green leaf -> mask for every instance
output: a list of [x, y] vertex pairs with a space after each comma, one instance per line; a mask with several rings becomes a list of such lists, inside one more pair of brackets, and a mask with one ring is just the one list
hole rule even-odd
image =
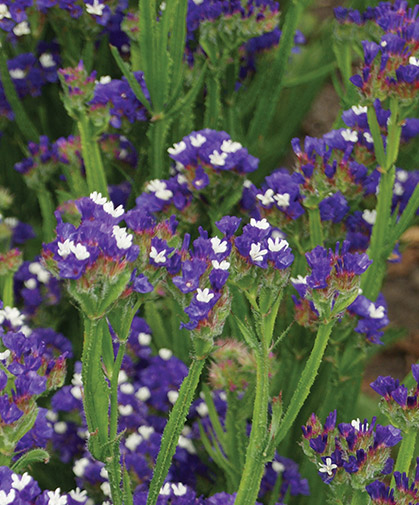
[[124, 463], [123, 472], [123, 497], [124, 505], [133, 505], [133, 499], [131, 487], [130, 477]]
[[38, 448], [29, 451], [20, 457], [10, 468], [16, 473], [20, 473], [30, 465], [34, 463], [42, 462], [47, 464], [49, 461], [49, 453], [43, 449]]
[[[257, 337], [253, 331], [254, 330], [251, 330], [249, 325], [244, 324], [242, 320], [236, 316], [234, 316], [234, 319], [237, 324], [244, 339], [251, 349], [256, 350], [260, 349], [259, 348], [259, 343]], [[246, 319], [245, 322], [247, 322]]]
[[156, 15], [156, 0], [139, 0], [139, 30], [138, 39], [140, 59], [140, 63], [150, 95], [153, 109], [158, 110], [158, 104], [156, 100], [156, 87], [160, 84], [156, 82], [155, 73], [155, 67], [159, 56], [157, 53], [157, 39], [158, 39]]
[[183, 60], [185, 51], [186, 29], [186, 17], [188, 4], [187, 0], [179, 0], [176, 2], [167, 2], [169, 3], [176, 4], [176, 12], [174, 16], [172, 30], [171, 29], [169, 49], [172, 65], [170, 84], [171, 89], [176, 90], [181, 85], [183, 78], [183, 73], [184, 65]]
[[145, 318], [150, 326], [152, 330], [153, 337], [153, 341], [158, 348], [170, 348], [170, 341], [168, 336], [168, 332], [161, 316], [161, 313], [156, 306], [156, 302], [149, 302], [151, 303], [146, 303], [144, 308], [145, 312]]
[[226, 452], [225, 448], [226, 440], [225, 434], [219, 419], [211, 393], [211, 392], [205, 383], [202, 387], [202, 391], [204, 395], [205, 402], [208, 408], [208, 412], [210, 420], [212, 424], [213, 429], [219, 443], [224, 452]]
[[382, 138], [381, 133], [376, 114], [375, 109], [373, 105], [369, 105], [367, 113], [368, 120], [368, 124], [370, 129], [374, 144], [374, 149], [376, 158], [379, 165], [384, 168], [386, 165], [386, 157]]

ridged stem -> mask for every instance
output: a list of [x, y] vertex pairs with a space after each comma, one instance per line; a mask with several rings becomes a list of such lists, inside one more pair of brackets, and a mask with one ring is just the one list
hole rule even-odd
[[319, 207], [313, 208], [308, 209], [309, 219], [310, 241], [312, 249], [318, 246], [323, 246], [323, 234], [320, 213]]
[[[395, 465], [394, 470], [399, 472], [408, 475], [411, 462], [414, 455], [417, 435], [417, 429], [414, 428], [407, 432], [403, 434], [403, 437]], [[391, 483], [391, 487], [395, 487], [395, 480], [393, 475]]]

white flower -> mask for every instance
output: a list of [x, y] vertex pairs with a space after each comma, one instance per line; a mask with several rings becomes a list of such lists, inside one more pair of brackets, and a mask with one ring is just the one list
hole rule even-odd
[[394, 185], [394, 193], [396, 196], [400, 196], [404, 194], [404, 189], [402, 185], [398, 182], [397, 181]]
[[2, 324], [5, 319], [9, 320], [12, 327], [16, 327], [21, 326], [24, 324], [25, 316], [22, 314], [20, 312], [16, 307], [11, 307], [7, 306], [3, 308], [5, 309], [0, 310], [0, 324]]
[[288, 207], [290, 204], [290, 195], [287, 193], [281, 194], [277, 193], [279, 194], [275, 194], [274, 197], [273, 197], [276, 202], [278, 207]]
[[0, 20], [4, 19], [5, 18], [11, 19], [11, 15], [7, 5], [3, 3], [1, 4], [0, 5]]
[[55, 67], [56, 64], [53, 57], [51, 53], [42, 53], [40, 57], [39, 58], [39, 63], [40, 63], [42, 67], [47, 68]]
[[362, 423], [358, 417], [356, 420], [352, 420], [351, 422], [351, 426], [355, 428], [356, 431], [367, 431], [369, 427], [368, 423]]
[[105, 496], [111, 496], [111, 492], [110, 483], [108, 482], [103, 482], [100, 486], [100, 487], [102, 491]]
[[15, 27], [13, 29], [14, 34], [18, 37], [23, 36], [21, 35], [26, 35], [31, 33], [30, 27], [27, 21], [23, 21], [15, 25]]
[[63, 243], [59, 242], [58, 243], [58, 255], [59, 255], [64, 259], [66, 259], [68, 255], [73, 251], [71, 249], [73, 245], [74, 247], [74, 242], [69, 239], [66, 239]]
[[93, 4], [86, 4], [86, 10], [88, 14], [99, 16], [102, 16], [105, 5], [100, 3], [98, 0], [94, 0]]
[[158, 179], [154, 179], [148, 183], [145, 189], [150, 192], [154, 192], [156, 197], [162, 200], [166, 201], [170, 199], [173, 195], [173, 192], [167, 188], [166, 182], [162, 181]]
[[137, 399], [143, 402], [144, 402], [150, 398], [151, 397], [151, 393], [148, 387], [144, 386], [142, 387], [141, 387], [136, 391], [135, 396]]
[[140, 345], [147, 346], [150, 344], [151, 340], [151, 335], [143, 332], [140, 332], [138, 335], [138, 342]]
[[121, 370], [118, 375], [118, 385], [119, 385], [128, 381], [128, 377], [125, 371], [123, 370]]
[[37, 275], [40, 271], [42, 268], [41, 264], [38, 262], [32, 262], [34, 263], [30, 263], [28, 269], [31, 274]]
[[297, 278], [295, 278], [291, 277], [290, 279], [293, 284], [307, 284], [307, 276], [304, 277], [300, 275], [298, 275]]
[[19, 222], [17, 218], [15, 217], [7, 217], [4, 219], [4, 223], [8, 225], [9, 227], [13, 229], [14, 228], [18, 225]]
[[272, 252], [277, 252], [288, 247], [289, 243], [285, 240], [278, 237], [276, 237], [273, 241], [272, 238], [268, 238], [268, 249]]
[[104, 211], [112, 216], [116, 218], [122, 216], [124, 213], [124, 208], [121, 204], [116, 208], [114, 208], [114, 205], [112, 201], [107, 201], [103, 206]]
[[67, 423], [62, 421], [58, 422], [57, 421], [54, 425], [54, 431], [59, 434], [64, 434], [67, 430]]
[[49, 500], [47, 505], [66, 505], [67, 503], [67, 496], [61, 496], [60, 492], [60, 488], [58, 488], [54, 491], [48, 491], [47, 494]]
[[199, 147], [205, 143], [207, 139], [206, 138], [206, 137], [198, 133], [196, 136], [190, 136], [189, 138], [191, 143], [193, 147]]
[[134, 452], [143, 440], [143, 438], [139, 434], [134, 432], [127, 437], [125, 441], [125, 446], [130, 450]]
[[210, 239], [213, 251], [216, 255], [218, 253], [222, 253], [226, 252], [227, 248], [227, 241], [225, 240], [221, 240], [221, 239], [217, 237], [213, 237]]
[[261, 250], [261, 245], [258, 241], [258, 243], [253, 243], [251, 244], [251, 248], [249, 254], [253, 262], [259, 262], [263, 261], [263, 257], [268, 253], [268, 250], [264, 249]]
[[367, 113], [368, 108], [365, 106], [355, 105], [351, 107], [352, 111], [358, 116], [364, 113]]
[[270, 226], [270, 225], [266, 218], [264, 218], [261, 220], [257, 220], [253, 218], [251, 218], [250, 223], [250, 225], [259, 229], [264, 230], [268, 229]]
[[376, 221], [377, 213], [375, 209], [371, 210], [367, 209], [365, 209], [362, 214], [362, 217], [364, 221], [371, 225], [374, 225], [375, 221]]
[[221, 150], [225, 153], [234, 153], [243, 147], [242, 146], [239, 142], [234, 142], [230, 139], [226, 140], [224, 140], [221, 146]]
[[9, 357], [11, 353], [10, 350], [6, 349], [5, 351], [1, 352], [0, 353], [0, 360], [5, 360], [9, 358], [7, 357]]
[[368, 312], [369, 316], [373, 319], [382, 319], [385, 315], [385, 307], [381, 305], [377, 307], [376, 307], [374, 303], [371, 303], [368, 308]]
[[48, 410], [46, 414], [46, 419], [51, 422], [56, 422], [58, 419], [58, 415], [55, 411], [49, 410]]
[[125, 227], [121, 228], [118, 226], [116, 224], [113, 228], [112, 234], [116, 240], [118, 248], [124, 250], [128, 249], [132, 246], [133, 236], [127, 233]]
[[210, 163], [213, 165], [218, 166], [223, 166], [225, 165], [225, 161], [228, 155], [224, 152], [220, 153], [216, 150], [214, 150], [209, 156]]
[[167, 393], [167, 397], [169, 401], [172, 405], [175, 404], [179, 396], [179, 392], [178, 391], [170, 390]]
[[128, 383], [125, 383], [121, 384], [120, 389], [121, 393], [126, 394], [133, 394], [135, 390], [134, 386], [130, 383], [126, 382]]
[[177, 484], [173, 483], [172, 484], [172, 489], [175, 496], [182, 496], [186, 494], [187, 490], [186, 486], [184, 484], [180, 483]]
[[109, 479], [107, 478], [109, 477], [107, 469], [104, 467], [102, 467], [100, 471], [100, 476], [105, 479]]
[[410, 65], [419, 66], [419, 59], [413, 56], [410, 56], [409, 59], [409, 63]]
[[154, 428], [152, 426], [148, 426], [142, 425], [144, 426], [140, 426], [137, 430], [140, 435], [145, 439], [143, 440], [148, 440], [150, 437], [154, 432]]
[[272, 464], [272, 469], [277, 473], [281, 473], [285, 470], [285, 466], [281, 463], [277, 461], [273, 461]]
[[157, 252], [157, 250], [153, 245], [151, 248], [151, 251], [149, 255], [151, 259], [153, 259], [155, 263], [159, 264], [160, 263], [165, 263], [167, 259], [165, 255], [166, 253], [166, 249], [163, 250], [159, 252]]
[[350, 142], [357, 142], [358, 140], [358, 133], [349, 129], [346, 129], [342, 131], [341, 134], [345, 141]]
[[81, 490], [78, 486], [75, 490], [71, 490], [69, 493], [71, 497], [73, 500], [81, 503], [85, 502], [87, 498], [87, 494], [86, 490]]
[[0, 505], [8, 505], [14, 502], [16, 494], [16, 491], [13, 489], [11, 489], [7, 495], [6, 492], [2, 490], [0, 490]]
[[387, 42], [385, 41], [381, 41], [380, 44], [380, 46], [384, 48], [385, 47], [387, 46]]
[[205, 1], [203, 0], [194, 0], [192, 1], [196, 4], [194, 5], [200, 5]]
[[172, 155], [176, 155], [180, 153], [186, 149], [186, 144], [184, 141], [180, 141], [182, 142], [176, 143], [173, 145], [174, 146], [167, 149], [168, 153]]
[[166, 482], [160, 490], [159, 494], [162, 495], [167, 496], [171, 494], [171, 484]]
[[321, 463], [319, 463], [319, 472], [323, 473], [327, 473], [330, 477], [333, 473], [333, 470], [337, 468], [337, 465], [333, 463], [330, 457], [328, 457], [327, 459], [326, 457], [326, 462], [325, 464]]
[[161, 348], [158, 352], [160, 358], [166, 361], [170, 359], [171, 358], [173, 354], [171, 350], [166, 348]]
[[14, 79], [24, 79], [26, 75], [26, 73], [24, 70], [17, 68], [18, 69], [13, 69], [9, 70], [9, 72], [10, 76]]
[[253, 186], [253, 184], [250, 180], [246, 179], [245, 181], [244, 179], [243, 186], [245, 188], [249, 188]]
[[257, 194], [256, 197], [260, 200], [262, 205], [266, 206], [274, 202], [274, 198], [273, 197], [274, 191], [270, 188], [268, 188], [264, 194]]
[[75, 399], [80, 400], [82, 399], [82, 392], [80, 387], [79, 386], [75, 386], [70, 389], [70, 392]]
[[71, 248], [71, 252], [75, 255], [76, 259], [82, 261], [90, 257], [90, 254], [85, 246], [81, 244], [80, 243], [75, 245], [74, 243], [70, 246]]
[[367, 142], [372, 144], [373, 143], [373, 139], [372, 135], [368, 132], [364, 132], [363, 135], [365, 139]]
[[90, 194], [90, 199], [95, 203], [102, 206], [107, 202], [107, 198], [103, 196], [102, 195], [99, 191], [99, 193], [95, 191]]
[[71, 381], [74, 387], [75, 386], [83, 386], [82, 377], [80, 373], [74, 373]]
[[211, 262], [214, 269], [223, 270], [228, 270], [228, 269], [230, 266], [230, 262], [224, 260], [220, 262], [219, 262], [216, 260], [212, 260], [212, 262]]
[[[112, 80], [111, 76], [107, 75], [103, 76], [101, 76], [99, 80], [99, 83], [103, 85], [110, 83]], [[122, 138], [121, 136], [121, 140], [123, 140]]]
[[19, 491], [23, 490], [28, 484], [32, 482], [32, 477], [26, 472], [22, 475], [12, 474], [12, 482], [11, 487]]
[[215, 296], [214, 293], [211, 293], [208, 287], [202, 290], [199, 288], [197, 288], [197, 292], [196, 299], [198, 302], [209, 303], [214, 296]]
[[191, 439], [185, 437], [181, 435], [179, 438], [178, 442], [178, 446], [184, 449], [190, 454], [196, 454], [196, 450]]
[[407, 171], [403, 170], [397, 170], [396, 175], [396, 179], [397, 179], [401, 182], [406, 182], [408, 178], [409, 175]]
[[89, 464], [90, 463], [88, 459], [86, 458], [82, 458], [80, 459], [75, 461], [75, 463], [73, 467], [73, 473], [74, 473], [76, 477], [82, 477], [84, 474], [86, 468]]
[[133, 405], [128, 404], [126, 405], [119, 405], [118, 408], [119, 413], [123, 416], [128, 416], [132, 414], [134, 410], [132, 406]]
[[27, 279], [29, 280], [24, 281], [24, 286], [28, 289], [32, 290], [36, 288], [37, 287], [37, 283], [35, 279], [33, 278]]
[[205, 402], [201, 402], [196, 408], [196, 410], [200, 416], [200, 417], [204, 417], [208, 415], [209, 411], [207, 404]]

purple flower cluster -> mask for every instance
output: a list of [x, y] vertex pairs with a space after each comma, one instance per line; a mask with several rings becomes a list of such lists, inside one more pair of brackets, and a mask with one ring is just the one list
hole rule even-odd
[[392, 472], [393, 466], [393, 461], [390, 456], [390, 449], [402, 440], [400, 430], [390, 425], [386, 426], [376, 425], [376, 417], [372, 419], [371, 426], [366, 421], [354, 420], [350, 423], [340, 423], [336, 428], [336, 411], [329, 414], [323, 426], [315, 414], [311, 416], [307, 424], [302, 427], [303, 435], [303, 441], [302, 446], [305, 453], [319, 467], [319, 474], [324, 482], [328, 484], [343, 484], [358, 488], [362, 488], [380, 474], [388, 474]]
[[63, 279], [79, 279], [83, 276], [88, 288], [98, 283], [99, 279], [103, 281], [116, 278], [138, 257], [139, 247], [133, 244], [133, 238], [124, 227], [120, 227], [118, 223], [124, 218], [125, 212], [122, 206], [115, 208], [113, 202], [109, 201], [99, 193], [94, 192], [89, 196], [75, 201], [75, 205], [81, 217], [81, 221], [78, 227], [70, 223], [63, 222], [60, 212], [56, 212], [57, 224], [57, 238], [52, 242], [44, 246], [43, 257], [47, 264]]
[[359, 295], [353, 303], [347, 309], [349, 313], [358, 317], [358, 323], [354, 331], [364, 335], [368, 341], [374, 344], [382, 344], [381, 338], [384, 333], [382, 329], [388, 325], [389, 321], [387, 313], [387, 305], [384, 297], [381, 293], [375, 302], [370, 301], [362, 295]]
[[395, 423], [405, 431], [409, 431], [417, 428], [419, 421], [418, 399], [419, 389], [419, 365], [413, 364], [411, 368], [413, 376], [417, 385], [409, 390], [404, 384], [400, 384], [398, 380], [388, 376], [384, 377], [380, 376], [373, 382], [370, 385], [372, 389], [382, 396], [380, 404], [380, 409]]

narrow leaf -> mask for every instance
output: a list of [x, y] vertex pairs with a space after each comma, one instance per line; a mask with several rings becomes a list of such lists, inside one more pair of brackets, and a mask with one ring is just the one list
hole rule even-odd
[[38, 448], [29, 451], [20, 457], [10, 468], [16, 473], [20, 473], [30, 465], [36, 463], [40, 462], [47, 463], [49, 462], [49, 453], [42, 449]]

